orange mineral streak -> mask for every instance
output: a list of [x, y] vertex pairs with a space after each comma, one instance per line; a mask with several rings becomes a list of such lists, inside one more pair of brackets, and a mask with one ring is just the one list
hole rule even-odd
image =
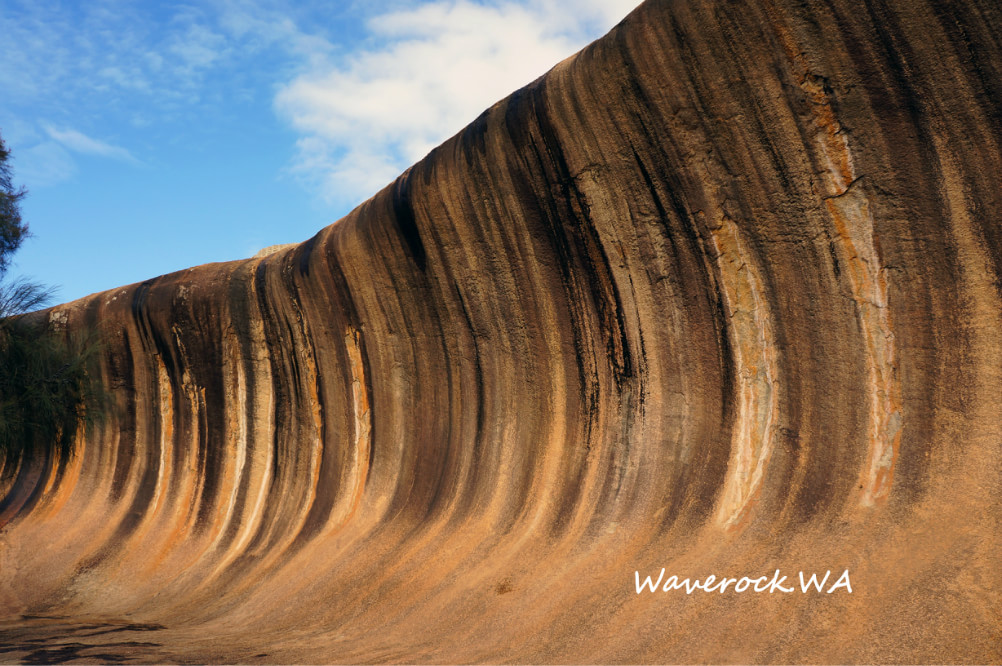
[[[248, 436], [253, 447], [250, 457], [244, 512], [239, 522], [240, 527], [227, 558], [227, 563], [244, 554], [251, 540], [262, 528], [269, 484], [274, 474], [274, 457], [271, 444], [274, 439], [274, 394], [272, 381], [260, 381], [255, 383], [255, 390], [247, 397], [242, 413], [248, 425], [243, 428], [253, 433]], [[266, 337], [262, 320], [259, 316], [251, 316], [249, 324], [252, 354], [250, 358], [243, 359], [254, 377], [266, 377], [271, 370], [268, 355], [260, 352], [266, 345]]]
[[350, 489], [347, 508], [341, 516], [333, 514], [328, 531], [337, 531], [355, 515], [361, 501], [365, 484], [369, 472], [372, 423], [369, 398], [360, 343], [361, 337], [358, 331], [349, 328], [345, 335], [345, 347], [350, 365], [354, 440], [353, 454], [350, 463], [350, 473], [347, 484]]
[[[174, 425], [175, 411], [172, 391], [173, 386], [162, 358], [158, 356], [156, 360], [157, 368], [157, 386], [158, 400], [159, 440], [149, 443], [159, 451], [156, 484], [151, 498], [142, 520], [134, 535], [137, 540], [148, 539], [155, 530], [157, 538], [162, 539], [176, 531], [168, 527], [171, 520], [176, 514], [176, 507], [166, 507], [165, 496], [171, 483], [177, 483], [177, 477], [172, 474], [173, 458], [177, 450], [174, 445]], [[156, 554], [140, 570], [150, 574], [162, 563], [162, 558], [170, 551], [162, 548], [155, 550]]]
[[63, 478], [55, 480], [53, 473], [47, 482], [45, 499], [36, 510], [38, 515], [44, 517], [56, 515], [67, 505], [80, 478], [82, 463], [82, 457], [79, 453], [80, 448], [85, 445], [82, 437], [78, 433], [75, 447], [75, 454], [70, 457]]
[[748, 515], [760, 491], [772, 451], [779, 413], [779, 391], [775, 336], [760, 270], [735, 223], [724, 215], [717, 226], [710, 226], [710, 236], [724, 300], [737, 378], [737, 414], [733, 429], [730, 459], [722, 493], [717, 506], [717, 520], [727, 528], [738, 527]]
[[886, 273], [881, 266], [872, 235], [873, 221], [868, 201], [861, 187], [853, 187], [843, 195], [825, 199], [837, 232], [840, 246], [845, 254], [853, 296], [857, 306], [862, 335], [865, 343], [870, 415], [868, 452], [860, 479], [860, 501], [865, 507], [886, 499], [890, 491], [900, 441], [902, 424], [899, 380], [897, 376], [895, 341], [891, 324]]
[[[266, 336], [260, 312], [254, 310], [249, 317], [247, 330], [250, 337], [250, 356], [242, 353], [233, 359], [236, 370], [237, 390], [228, 396], [235, 401], [230, 410], [239, 417], [234, 424], [245, 449], [245, 477], [239, 497], [240, 513], [232, 519], [236, 529], [230, 530], [227, 547], [215, 569], [217, 576], [221, 576], [240, 558], [255, 554], [248, 551], [254, 539], [268, 527], [265, 522], [266, 504], [275, 473], [274, 431], [275, 401], [273, 384], [269, 379], [272, 369], [269, 357], [263, 350], [266, 345]], [[248, 374], [255, 378], [253, 391], [248, 386]], [[249, 583], [244, 579], [235, 589], [241, 589]], [[257, 297], [257, 286], [252, 284], [252, 296]], [[314, 413], [313, 424], [319, 423], [319, 415]]]
[[[150, 573], [157, 571], [183, 571], [198, 559], [201, 553], [180, 548], [181, 544], [189, 539], [195, 524], [197, 505], [201, 498], [201, 486], [196, 471], [198, 446], [197, 437], [193, 436], [187, 441], [177, 439], [165, 444], [186, 463], [180, 466], [180, 473], [172, 476], [174, 502], [170, 511], [166, 511], [155, 529], [160, 539], [160, 544], [143, 569]], [[180, 408], [187, 411], [188, 418], [196, 423], [204, 401], [204, 390], [194, 386], [186, 372], [181, 379], [181, 393], [183, 400]], [[169, 561], [175, 566], [167, 566]]]
[[842, 194], [855, 178], [852, 156], [846, 135], [835, 114], [832, 104], [832, 93], [827, 87], [827, 82], [812, 72], [804, 51], [794, 34], [785, 23], [772, 0], [764, 0], [763, 6], [770, 15], [771, 25], [793, 70], [798, 83], [810, 103], [816, 133], [813, 138], [825, 166], [824, 179], [828, 195]]
[[824, 79], [811, 72], [805, 52], [772, 3], [768, 1], [763, 4], [770, 13], [772, 26], [794, 71], [800, 86], [807, 95], [816, 132], [812, 139], [824, 166], [822, 181], [826, 194], [823, 198], [836, 232], [834, 239], [842, 259], [848, 266], [849, 285], [856, 305], [865, 352], [869, 399], [869, 439], [864, 463], [859, 480], [859, 502], [867, 507], [887, 498], [891, 488], [902, 428], [902, 413], [894, 334], [888, 300], [887, 272], [883, 267], [874, 230], [874, 221], [867, 195], [855, 170], [847, 134], [836, 117], [833, 105], [834, 95]]

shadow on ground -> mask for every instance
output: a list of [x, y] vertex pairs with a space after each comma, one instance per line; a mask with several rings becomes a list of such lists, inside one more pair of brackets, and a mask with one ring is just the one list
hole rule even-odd
[[16, 625], [0, 626], [0, 662], [28, 664], [58, 664], [81, 660], [105, 663], [128, 663], [138, 661], [149, 661], [151, 654], [161, 647], [160, 643], [144, 640], [127, 640], [135, 634], [147, 634], [165, 629], [163, 625], [156, 624], [95, 622], [85, 623], [70, 622], [58, 617], [24, 615]]

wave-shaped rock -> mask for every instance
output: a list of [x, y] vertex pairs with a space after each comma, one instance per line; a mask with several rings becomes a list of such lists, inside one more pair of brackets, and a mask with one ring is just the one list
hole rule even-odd
[[[206, 265], [86, 298], [48, 312], [71, 331], [99, 330], [106, 346], [99, 372], [116, 408], [92, 433], [79, 433], [75, 456], [32, 459], [5, 471], [0, 508], [1, 659], [177, 661], [568, 661], [993, 662], [1001, 660], [1002, 396], [1002, 189], [1002, 10], [995, 0], [780, 0], [675, 2], [650, 0], [599, 41], [492, 108], [355, 211], [303, 244], [245, 261]], [[795, 592], [637, 592], [637, 584], [662, 570], [680, 578], [786, 576]], [[801, 593], [797, 577], [827, 570], [848, 580], [831, 593]]]

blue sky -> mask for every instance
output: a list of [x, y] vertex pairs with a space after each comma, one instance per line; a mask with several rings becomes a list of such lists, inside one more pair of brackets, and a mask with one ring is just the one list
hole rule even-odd
[[15, 256], [14, 272], [55, 287], [60, 302], [207, 262], [244, 258], [269, 245], [303, 241], [345, 214], [491, 105], [607, 31], [641, 0], [345, 0], [338, 2], [275, 0], [194, 0], [190, 2], [153, 2], [149, 0], [4, 0], [0, 5], [0, 132], [12, 153], [15, 181], [30, 189], [21, 209], [33, 235]]

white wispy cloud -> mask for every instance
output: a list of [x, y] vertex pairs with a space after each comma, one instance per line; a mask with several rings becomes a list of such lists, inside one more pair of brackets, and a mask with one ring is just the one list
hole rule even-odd
[[529, 0], [481, 4], [466, 0], [435, 0], [411, 9], [396, 10], [372, 17], [367, 24], [373, 46], [335, 63], [323, 61], [282, 86], [275, 98], [276, 111], [301, 133], [294, 171], [313, 183], [331, 201], [354, 203], [366, 198], [439, 143], [461, 129], [487, 107], [540, 75], [610, 28], [636, 6], [640, 0]]
[[226, 55], [227, 41], [223, 35], [217, 33], [200, 23], [189, 23], [183, 31], [175, 35], [167, 48], [167, 55], [173, 56], [172, 60], [179, 69], [187, 74], [197, 70], [209, 68], [221, 58]]
[[[185, 128], [198, 127], [209, 133], [214, 119], [232, 112], [232, 102], [273, 104], [279, 122], [292, 128], [297, 136], [290, 170], [327, 200], [340, 206], [360, 202], [501, 98], [522, 86], [603, 33], [641, 0], [352, 0], [337, 4], [317, 0], [193, 0], [183, 3], [123, 3], [119, 1], [11, 0], [0, 4], [0, 29], [9, 47], [0, 50], [0, 122], [20, 158], [22, 174], [45, 174], [47, 184], [74, 173], [74, 155], [95, 155], [138, 165], [137, 153], [155, 160], [156, 138], [145, 139], [138, 131], [170, 133], [175, 141], [192, 141]], [[15, 131], [10, 126], [16, 117], [31, 125]], [[357, 16], [368, 17], [359, 33]], [[96, 137], [118, 137], [118, 145]]]
[[140, 164], [139, 160], [134, 157], [127, 149], [92, 138], [74, 129], [57, 129], [47, 125], [42, 126], [49, 137], [71, 151], [83, 154], [109, 158], [133, 164]]
[[51, 186], [70, 179], [77, 170], [72, 157], [68, 151], [56, 141], [49, 140], [35, 143], [17, 155], [17, 171], [19, 182], [30, 183], [32, 188]]

